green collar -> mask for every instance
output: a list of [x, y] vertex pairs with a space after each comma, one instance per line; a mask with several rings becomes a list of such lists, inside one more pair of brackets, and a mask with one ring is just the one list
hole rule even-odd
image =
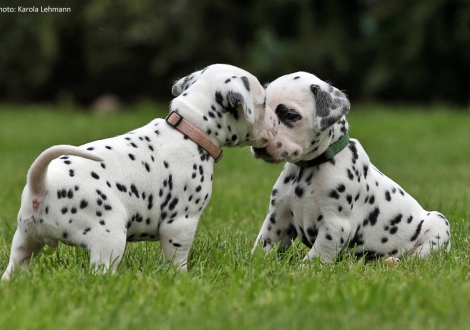
[[307, 161], [301, 161], [294, 163], [295, 165], [306, 168], [307, 167], [311, 167], [319, 165], [328, 161], [331, 159], [341, 151], [348, 145], [350, 138], [347, 131], [341, 138], [329, 146], [327, 150], [323, 153], [317, 157], [311, 160]]

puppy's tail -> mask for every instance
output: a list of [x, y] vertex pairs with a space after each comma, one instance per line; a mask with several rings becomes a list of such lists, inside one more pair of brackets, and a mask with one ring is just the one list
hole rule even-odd
[[49, 163], [54, 159], [62, 155], [67, 155], [76, 156], [100, 162], [104, 160], [102, 157], [95, 153], [75, 146], [67, 145], [57, 145], [47, 149], [40, 154], [30, 167], [27, 177], [28, 185], [33, 196], [41, 196], [45, 191], [45, 179]]

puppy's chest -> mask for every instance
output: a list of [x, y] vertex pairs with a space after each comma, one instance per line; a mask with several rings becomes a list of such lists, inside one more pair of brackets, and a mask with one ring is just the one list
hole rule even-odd
[[367, 199], [366, 203], [369, 203], [367, 188], [367, 180], [360, 174], [352, 176], [348, 176], [348, 170], [350, 167], [339, 164], [328, 164], [318, 167], [300, 169], [297, 173], [293, 173], [294, 178], [288, 188], [287, 192], [290, 197], [290, 203], [292, 210], [292, 216], [296, 222], [312, 221], [324, 217], [329, 214], [336, 214], [345, 217], [349, 217], [361, 207], [358, 204], [361, 199]]

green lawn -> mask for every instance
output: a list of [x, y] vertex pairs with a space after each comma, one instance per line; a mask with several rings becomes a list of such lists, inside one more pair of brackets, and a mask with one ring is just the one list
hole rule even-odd
[[[87, 254], [84, 250], [61, 245], [57, 250], [46, 248], [32, 263], [30, 272], [15, 277], [8, 283], [0, 283], [0, 329], [360, 329], [470, 329], [470, 258], [469, 253], [470, 165], [470, 114], [444, 108], [382, 107], [366, 105], [354, 107], [348, 118], [351, 126], [350, 135], [360, 140], [375, 165], [409, 192], [427, 209], [440, 211], [448, 217], [452, 231], [452, 249], [450, 253], [441, 252], [423, 260], [407, 258], [392, 269], [381, 262], [367, 264], [346, 255], [338, 262], [320, 267], [315, 263], [302, 269], [299, 264], [307, 250], [298, 242], [282, 257], [260, 250], [251, 256], [250, 251], [266, 214], [271, 189], [283, 165], [270, 165], [252, 158], [248, 149], [224, 149], [224, 159], [216, 165], [212, 198], [201, 219], [190, 257], [188, 273], [181, 274], [163, 265], [158, 243], [134, 243], [129, 245], [116, 275], [90, 275]], [[76, 111], [55, 111], [42, 107], [17, 108], [0, 106], [0, 273], [6, 268], [22, 191], [29, 166], [41, 151], [54, 144], [82, 144], [92, 140], [113, 136], [143, 125], [155, 117], [165, 117], [168, 108], [145, 104], [112, 116], [92, 115]]]

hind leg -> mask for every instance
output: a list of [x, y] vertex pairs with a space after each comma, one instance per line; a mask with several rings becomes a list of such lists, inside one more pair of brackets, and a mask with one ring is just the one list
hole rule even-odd
[[164, 257], [167, 263], [171, 262], [179, 269], [186, 271], [187, 269], [187, 259], [196, 231], [199, 218], [199, 215], [186, 218], [182, 217], [175, 218], [173, 222], [162, 223], [159, 231], [161, 244]]
[[110, 269], [113, 274], [114, 273], [122, 258], [126, 247], [126, 233], [120, 234], [120, 235], [105, 233], [109, 235], [95, 235], [86, 246], [90, 253], [90, 267], [94, 273], [100, 272], [107, 273]]
[[450, 226], [448, 220], [443, 215], [438, 212], [433, 211], [426, 214], [423, 220], [418, 225], [412, 239], [416, 239], [416, 244], [410, 252], [411, 255], [416, 255], [420, 257], [424, 257], [439, 249], [445, 249], [449, 251], [451, 247], [450, 238]]
[[14, 235], [11, 250], [9, 263], [2, 277], [2, 280], [9, 280], [12, 274], [16, 268], [27, 268], [30, 262], [32, 255], [37, 255], [42, 249], [45, 243], [40, 243], [35, 240], [26, 233], [23, 232], [19, 229], [17, 229]]

